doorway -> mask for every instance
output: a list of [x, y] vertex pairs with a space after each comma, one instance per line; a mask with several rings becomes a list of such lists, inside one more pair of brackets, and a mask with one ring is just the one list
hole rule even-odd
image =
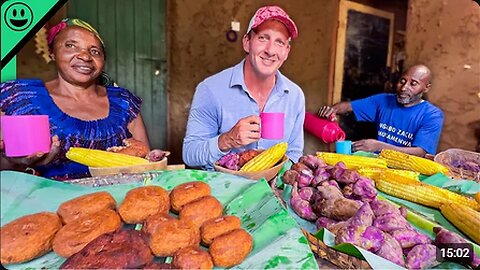
[[[355, 2], [351, 1], [341, 0], [339, 4], [339, 13], [336, 52], [335, 57], [334, 86], [332, 98], [333, 103], [344, 101], [351, 101], [384, 92], [392, 91], [389, 81], [391, 80], [393, 56], [396, 52], [397, 47], [392, 46], [399, 40], [395, 32], [404, 33], [408, 1], [404, 0], [386, 1], [369, 1], [359, 0]], [[377, 129], [376, 124], [356, 121], [354, 115], [350, 114], [340, 117], [340, 124], [346, 133], [348, 139], [355, 140], [370, 138], [377, 138]]]

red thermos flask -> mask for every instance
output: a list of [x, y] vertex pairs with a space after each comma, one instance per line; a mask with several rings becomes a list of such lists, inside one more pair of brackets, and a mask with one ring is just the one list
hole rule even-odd
[[320, 139], [321, 139], [326, 143], [332, 143], [338, 141], [345, 140], [345, 135], [344, 131], [340, 128], [336, 122], [333, 122], [326, 119], [321, 118], [309, 112], [306, 112], [304, 125], [304, 129], [308, 132]]

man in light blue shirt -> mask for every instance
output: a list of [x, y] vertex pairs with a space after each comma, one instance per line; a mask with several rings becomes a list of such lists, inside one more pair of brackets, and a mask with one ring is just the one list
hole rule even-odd
[[[290, 41], [298, 36], [298, 29], [293, 21], [279, 6], [266, 6], [257, 10], [250, 22], [247, 32], [244, 36], [242, 42], [246, 57], [240, 63], [206, 79], [197, 86], [193, 99], [188, 120], [186, 134], [183, 145], [183, 160], [188, 166], [212, 169], [215, 162], [224, 155], [230, 152], [239, 152], [249, 149], [266, 149], [280, 142], [288, 142], [287, 156], [296, 163], [303, 154], [303, 126], [305, 114], [305, 99], [301, 88], [283, 75], [278, 70], [287, 58], [290, 50]], [[285, 112], [285, 130], [283, 139], [277, 140], [268, 140], [260, 138], [260, 120], [259, 116], [261, 112]]]

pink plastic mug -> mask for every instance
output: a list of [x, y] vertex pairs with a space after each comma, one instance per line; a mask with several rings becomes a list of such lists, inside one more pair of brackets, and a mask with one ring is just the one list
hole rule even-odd
[[51, 140], [48, 115], [10, 115], [8, 116], [1, 116], [1, 130], [5, 148], [5, 153], [7, 157], [14, 157], [27, 156], [39, 152], [48, 153], [50, 150]]
[[285, 114], [282, 112], [263, 112], [260, 114], [261, 124], [261, 138], [268, 139], [283, 139], [284, 135], [284, 122]]

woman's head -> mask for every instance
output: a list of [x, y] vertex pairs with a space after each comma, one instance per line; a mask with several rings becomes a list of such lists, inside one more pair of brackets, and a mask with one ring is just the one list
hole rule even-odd
[[66, 19], [50, 30], [47, 38], [52, 57], [56, 63], [58, 70], [59, 76], [63, 79], [71, 83], [78, 84], [88, 84], [94, 82], [102, 73], [105, 62], [105, 54], [103, 42], [97, 31], [87, 23], [77, 19], [70, 20]]

